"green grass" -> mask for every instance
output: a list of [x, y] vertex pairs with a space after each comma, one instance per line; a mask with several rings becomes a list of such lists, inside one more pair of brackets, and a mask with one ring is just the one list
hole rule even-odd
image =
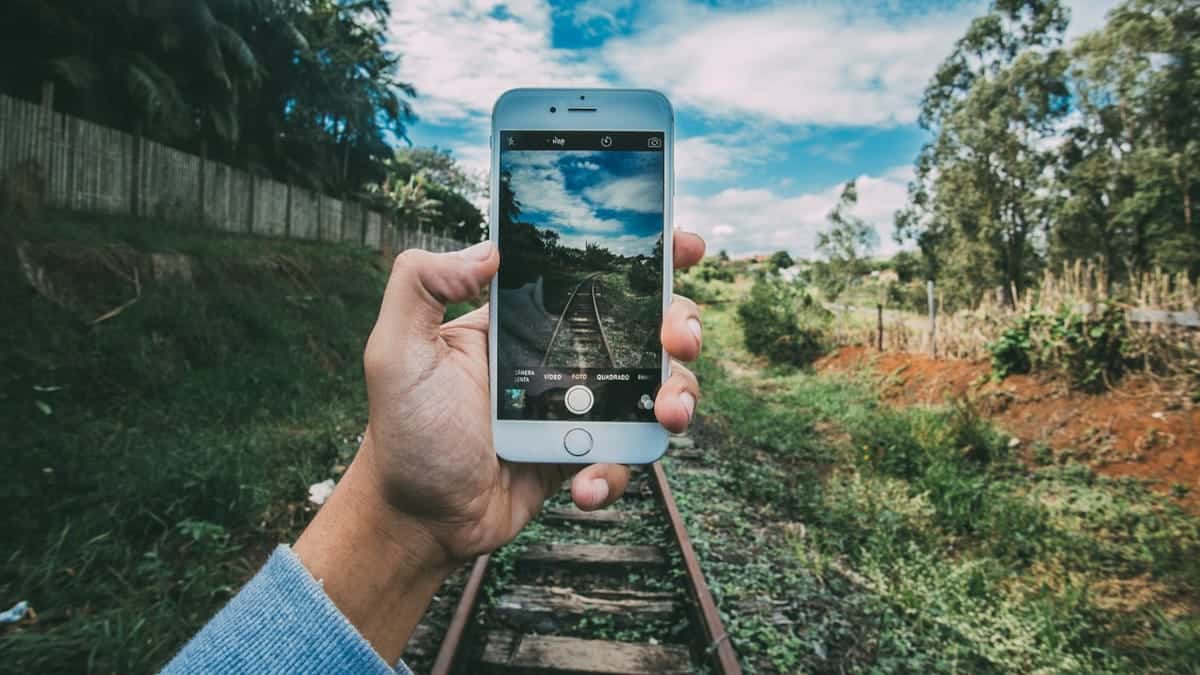
[[654, 368], [659, 363], [658, 326], [662, 318], [661, 293], [639, 293], [631, 287], [626, 269], [615, 272], [606, 273], [601, 277], [600, 294], [598, 305], [608, 341], [611, 348], [615, 367], [626, 368]]
[[671, 477], [735, 645], [753, 672], [1197, 672], [1200, 626], [1200, 531], [1197, 520], [1135, 482], [1103, 479], [1082, 466], [1029, 469], [1010, 458], [1005, 440], [968, 406], [897, 409], [884, 405], [866, 381], [764, 365], [747, 354], [731, 310], [710, 308], [705, 315], [707, 355], [696, 365], [703, 389], [698, 440], [718, 454], [718, 478], [674, 473]]
[[[5, 461], [0, 537], [4, 542], [0, 596], [6, 604], [27, 599], [38, 613], [37, 623], [8, 630], [0, 639], [0, 672], [146, 672], [160, 667], [254, 571], [276, 543], [290, 541], [308, 520], [307, 485], [328, 478], [352, 456], [366, 416], [360, 352], [374, 319], [385, 278], [373, 253], [358, 248], [253, 239], [116, 221], [58, 220], [19, 235], [51, 284], [36, 293], [20, 271], [13, 241], [4, 239], [0, 257], [0, 423], [4, 429]], [[149, 252], [189, 255], [193, 280], [153, 280]], [[142, 289], [138, 299], [114, 317], [94, 325], [91, 320], [135, 296], [134, 269]]]

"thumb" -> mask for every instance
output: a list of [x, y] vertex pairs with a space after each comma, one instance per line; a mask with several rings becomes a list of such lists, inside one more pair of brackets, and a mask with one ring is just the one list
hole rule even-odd
[[489, 240], [460, 251], [437, 254], [417, 249], [406, 250], [396, 257], [385, 291], [379, 316], [374, 333], [387, 341], [406, 338], [430, 338], [435, 335], [442, 322], [446, 304], [466, 300], [476, 296], [483, 285], [491, 279], [498, 269], [499, 255], [494, 245]]

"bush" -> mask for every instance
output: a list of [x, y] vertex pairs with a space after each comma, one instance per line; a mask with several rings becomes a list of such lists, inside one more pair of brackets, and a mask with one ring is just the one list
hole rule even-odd
[[764, 277], [755, 282], [747, 299], [738, 306], [737, 311], [747, 347], [751, 352], [765, 356], [773, 362], [795, 365], [806, 365], [822, 353], [822, 336], [829, 323], [832, 315], [815, 303], [807, 293], [792, 285]]
[[660, 270], [661, 260], [650, 258], [640, 258], [632, 261], [627, 275], [630, 288], [635, 292], [644, 294], [656, 292], [661, 288], [662, 280]]
[[911, 281], [892, 284], [888, 285], [887, 292], [887, 303], [892, 307], [924, 314], [928, 309], [928, 301], [926, 285], [919, 281]]
[[680, 275], [676, 280], [674, 286], [674, 292], [701, 304], [719, 303], [727, 300], [729, 286], [719, 281], [705, 281], [690, 275]]
[[709, 258], [703, 261], [689, 272], [690, 274], [706, 282], [713, 281], [734, 282], [735, 275], [731, 265], [720, 263]]
[[1026, 373], [1040, 370], [1061, 372], [1073, 387], [1088, 391], [1100, 390], [1107, 381], [1115, 379], [1123, 373], [1127, 364], [1129, 335], [1122, 309], [1112, 305], [1102, 305], [1096, 314], [1089, 317], [1066, 307], [1054, 315], [1035, 311], [1022, 316], [995, 341], [987, 345], [992, 357], [992, 373], [999, 380], [1011, 374]]

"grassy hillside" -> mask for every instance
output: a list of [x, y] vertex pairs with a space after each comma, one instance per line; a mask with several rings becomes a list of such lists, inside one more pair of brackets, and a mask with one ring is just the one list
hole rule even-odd
[[307, 485], [334, 475], [353, 453], [366, 415], [360, 356], [386, 280], [374, 253], [356, 248], [232, 237], [116, 222], [60, 221], [0, 238], [0, 416], [4, 464], [0, 518], [0, 604], [28, 600], [37, 612], [37, 622], [10, 629], [0, 637], [0, 672], [135, 672], [156, 669], [240, 586], [277, 542], [290, 540], [308, 519]]
[[1200, 521], [1133, 480], [1109, 480], [1078, 464], [1030, 468], [1020, 463], [1003, 436], [966, 403], [949, 406], [897, 408], [883, 404], [870, 379], [819, 375], [800, 369], [771, 367], [747, 353], [732, 307], [710, 308], [705, 314], [705, 355], [696, 367], [704, 392], [696, 436], [715, 458], [716, 473], [668, 471], [734, 644], [751, 672], [1116, 672], [1195, 673], [1200, 660]]

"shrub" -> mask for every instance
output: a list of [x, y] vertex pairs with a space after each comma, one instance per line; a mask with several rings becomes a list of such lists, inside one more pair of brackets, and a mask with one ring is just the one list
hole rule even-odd
[[887, 286], [887, 301], [889, 306], [896, 308], [919, 313], [925, 313], [928, 308], [927, 290], [925, 284], [919, 281], [893, 283]]
[[675, 280], [674, 292], [701, 304], [718, 303], [726, 300], [728, 286], [719, 281], [705, 281], [691, 275], [681, 275]]
[[705, 282], [716, 281], [733, 282], [735, 278], [734, 271], [730, 265], [714, 261], [711, 259], [705, 259], [689, 273]]
[[1033, 311], [1022, 316], [997, 339], [988, 345], [992, 358], [992, 375], [1001, 380], [1009, 375], [1043, 370], [1061, 372], [1073, 387], [1091, 392], [1102, 388], [1105, 382], [1119, 377], [1126, 368], [1129, 335], [1122, 309], [1112, 305], [1102, 305], [1095, 314], [1088, 316], [1067, 307], [1054, 314]]
[[661, 261], [653, 258], [640, 258], [632, 261], [627, 275], [630, 288], [636, 293], [652, 293], [659, 290], [662, 284], [662, 279], [660, 271]]
[[765, 356], [773, 362], [795, 365], [805, 365], [814, 360], [822, 351], [822, 337], [832, 315], [815, 303], [807, 293], [793, 285], [763, 277], [755, 282], [747, 299], [738, 306], [737, 311], [747, 347], [751, 352]]

